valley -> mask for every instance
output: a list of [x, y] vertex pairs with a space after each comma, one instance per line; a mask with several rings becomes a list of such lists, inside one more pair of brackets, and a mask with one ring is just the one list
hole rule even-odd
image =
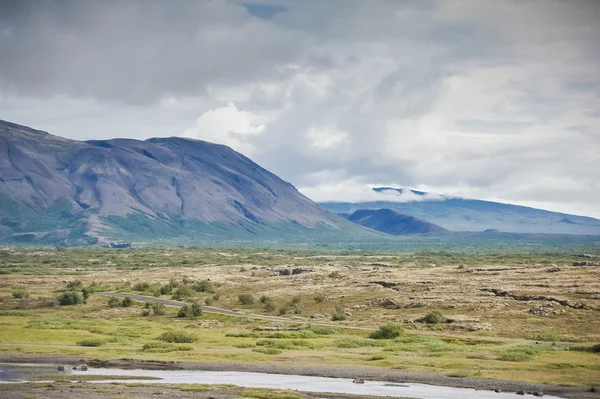
[[[369, 253], [325, 252], [298, 250], [216, 249], [27, 249], [13, 248], [0, 250], [1, 302], [0, 359], [24, 360], [62, 358], [110, 361], [121, 359], [196, 364], [200, 369], [245, 370], [295, 374], [346, 375], [430, 383], [443, 380], [445, 385], [492, 387], [508, 380], [518, 383], [548, 384], [560, 391], [558, 384], [570, 386], [563, 394], [579, 397], [599, 380], [600, 364], [598, 344], [600, 340], [600, 267], [572, 265], [581, 259], [568, 254]], [[199, 315], [181, 315], [181, 307], [146, 304], [144, 298], [182, 305], [197, 303], [207, 308]], [[59, 305], [71, 292], [86, 303]], [[383, 326], [395, 331], [383, 340], [372, 334]], [[119, 293], [109, 307], [109, 292]], [[123, 306], [126, 297], [133, 299]]]

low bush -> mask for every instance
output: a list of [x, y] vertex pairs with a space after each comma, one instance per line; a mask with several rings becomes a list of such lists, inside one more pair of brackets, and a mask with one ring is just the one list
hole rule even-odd
[[324, 302], [326, 299], [327, 298], [325, 294], [321, 293], [320, 293], [314, 296], [314, 298], [315, 302], [320, 303]]
[[280, 354], [283, 352], [280, 350], [275, 348], [267, 347], [258, 347], [260, 348], [256, 348], [252, 349], [252, 351], [269, 355], [275, 355]]
[[536, 333], [538, 334], [533, 334], [527, 337], [528, 339], [538, 341], [547, 341], [551, 342], [560, 341], [570, 341], [570, 339], [567, 335], [554, 333]]
[[147, 282], [139, 282], [133, 285], [133, 289], [134, 291], [143, 292], [148, 291], [150, 288], [150, 284]]
[[242, 294], [238, 296], [238, 300], [240, 304], [247, 305], [254, 303], [254, 297], [250, 294]]
[[399, 324], [391, 323], [379, 327], [379, 329], [370, 334], [368, 338], [375, 339], [393, 339], [398, 337], [403, 334], [403, 328]]
[[335, 341], [334, 344], [337, 348], [341, 348], [345, 349], [367, 347], [381, 347], [386, 346], [386, 342], [384, 341], [369, 339], [361, 338], [363, 339], [346, 339]]
[[28, 312], [20, 310], [6, 310], [4, 311], [0, 311], [0, 317], [29, 317], [31, 314]]
[[130, 297], [124, 297], [121, 303], [122, 307], [129, 307], [133, 305], [133, 299]]
[[596, 353], [600, 353], [600, 344], [595, 344], [597, 345], [593, 345], [590, 349], [591, 352]]
[[336, 307], [336, 309], [331, 318], [332, 321], [342, 321], [346, 320], [346, 316], [343, 308], [339, 307]]
[[99, 347], [103, 345], [104, 344], [104, 340], [92, 338], [90, 339], [85, 339], [76, 343], [80, 346], [91, 347]]
[[211, 293], [213, 292], [213, 286], [211, 281], [207, 280], [203, 280], [194, 284], [193, 289], [198, 292], [202, 292]]
[[80, 292], [72, 291], [67, 291], [59, 295], [58, 299], [59, 305], [64, 306], [74, 305], [81, 304], [84, 302], [82, 294]]
[[16, 287], [12, 289], [12, 297], [15, 299], [25, 299], [29, 298], [29, 291], [24, 288], [20, 287]]
[[172, 296], [172, 299], [180, 301], [189, 298], [193, 296], [193, 292], [188, 285], [180, 285], [175, 291]]
[[164, 304], [159, 302], [146, 302], [145, 305], [145, 310], [147, 310], [147, 312], [143, 312], [145, 316], [149, 316], [150, 314], [151, 313], [158, 316], [159, 315], [165, 315], [166, 313], [166, 308]]
[[447, 319], [440, 310], [433, 310], [427, 314], [421, 319], [419, 320], [423, 323], [428, 324], [440, 324], [448, 322], [447, 321]]
[[198, 338], [196, 335], [183, 331], [168, 331], [159, 336], [158, 340], [165, 342], [174, 343], [191, 343], [196, 342]]
[[184, 318], [194, 318], [200, 316], [202, 313], [202, 306], [196, 301], [194, 301], [191, 305], [189, 304], [185, 304], [179, 311], [177, 315], [177, 317]]
[[80, 290], [83, 288], [83, 284], [82, 281], [78, 280], [72, 280], [74, 281], [70, 281], [67, 285], [67, 290]]
[[142, 350], [146, 352], [155, 353], [165, 353], [177, 351], [190, 351], [194, 349], [192, 345], [178, 345], [170, 343], [163, 342], [157, 341], [152, 341], [143, 345]]
[[110, 297], [108, 300], [108, 306], [112, 308], [121, 306], [121, 301], [116, 297]]

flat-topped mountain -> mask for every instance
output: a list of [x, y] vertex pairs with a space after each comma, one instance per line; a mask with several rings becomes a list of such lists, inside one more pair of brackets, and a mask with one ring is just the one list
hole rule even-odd
[[0, 242], [64, 243], [69, 244], [103, 242], [116, 239], [137, 240], [151, 240], [185, 236], [191, 240], [220, 239], [284, 238], [307, 232], [315, 234], [326, 232], [346, 237], [356, 234], [375, 234], [325, 210], [297, 191], [294, 187], [227, 146], [183, 138], [155, 138], [143, 141], [127, 139], [80, 141], [70, 140], [9, 122], [0, 121]]
[[375, 210], [364, 209], [355, 211], [352, 215], [348, 216], [348, 220], [374, 230], [393, 235], [403, 235], [446, 232], [447, 230], [437, 225], [433, 224], [421, 219], [410, 216], [388, 209], [381, 209]]

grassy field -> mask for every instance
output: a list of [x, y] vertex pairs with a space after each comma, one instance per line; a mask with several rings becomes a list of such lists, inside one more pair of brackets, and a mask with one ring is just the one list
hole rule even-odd
[[[564, 254], [491, 254], [423, 253], [403, 254], [261, 250], [139, 249], [117, 250], [97, 249], [0, 249], [0, 352], [9, 353], [54, 354], [111, 359], [119, 358], [337, 366], [369, 366], [450, 375], [576, 385], [592, 385], [600, 382], [600, 267], [571, 266], [577, 258]], [[286, 323], [207, 313], [178, 318], [179, 308], [151, 306], [135, 300], [128, 307], [101, 294], [104, 290], [205, 304], [219, 308], [286, 318]], [[387, 339], [369, 339], [371, 331], [389, 323], [400, 333]], [[310, 321], [333, 323], [339, 327], [310, 326]], [[293, 268], [303, 269], [304, 273], [290, 274]], [[73, 305], [59, 303], [80, 302]]]

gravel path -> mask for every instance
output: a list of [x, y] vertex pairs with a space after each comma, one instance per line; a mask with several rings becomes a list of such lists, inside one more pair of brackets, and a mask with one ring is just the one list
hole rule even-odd
[[[214, 313], [232, 316], [249, 318], [288, 323], [300, 323], [331, 327], [362, 330], [374, 330], [370, 328], [332, 323], [314, 321], [312, 320], [292, 319], [273, 316], [250, 314], [207, 306], [203, 306], [203, 311], [209, 313]], [[153, 302], [162, 303], [168, 306], [179, 307], [183, 307], [186, 303], [178, 301], [157, 298], [127, 293], [119, 293], [105, 292], [101, 295], [112, 297], [122, 298], [129, 297], [135, 300], [145, 302]]]

